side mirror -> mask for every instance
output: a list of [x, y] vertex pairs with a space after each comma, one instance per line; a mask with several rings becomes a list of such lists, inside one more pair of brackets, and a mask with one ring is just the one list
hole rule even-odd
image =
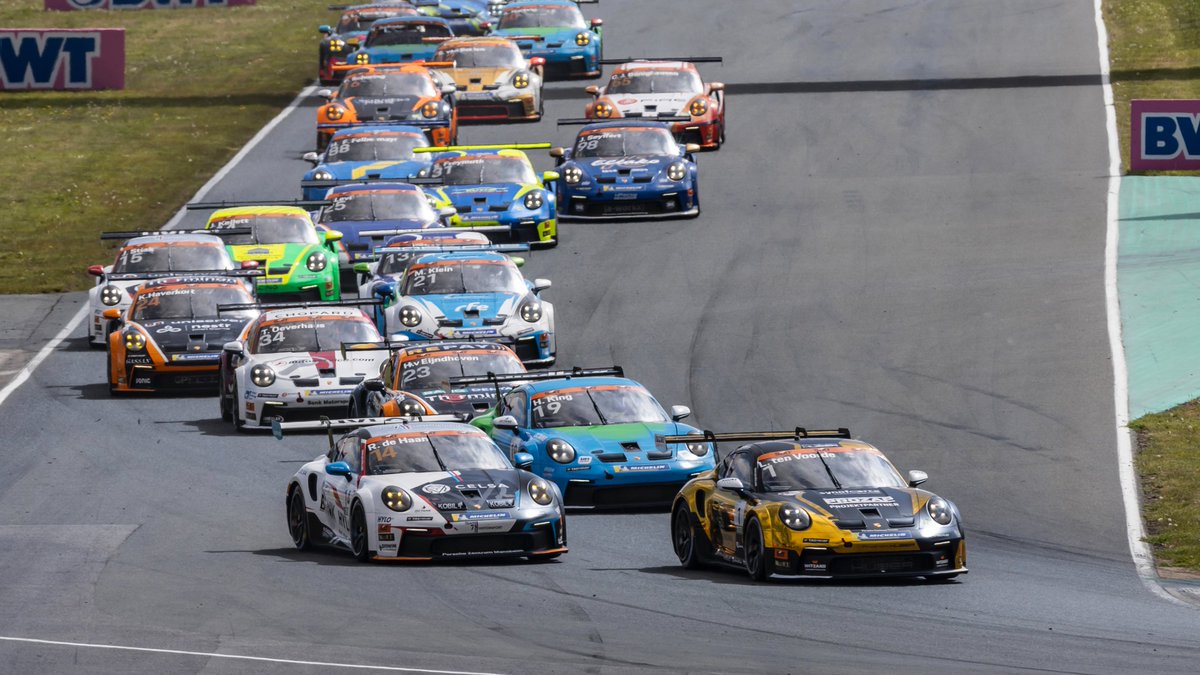
[[690, 416], [692, 412], [689, 407], [680, 405], [675, 405], [671, 407], [670, 413], [672, 420], [678, 422]]
[[328, 35], [332, 33], [332, 29], [330, 25], [320, 25], [317, 29], [320, 34]]
[[513, 458], [513, 462], [517, 469], [527, 470], [531, 469], [534, 461], [534, 458], [532, 454], [524, 452], [517, 452]]
[[406, 342], [410, 339], [407, 334], [402, 333], [398, 332], [390, 335], [387, 339], [391, 342]]
[[451, 217], [457, 214], [457, 210], [453, 207], [442, 207], [438, 209], [438, 213], [439, 217], [447, 218]]
[[693, 153], [701, 151], [701, 145], [694, 143], [687, 143], [685, 146], [685, 152], [689, 153]]
[[324, 89], [319, 89], [316, 93], [317, 96], [328, 100], [333, 98], [334, 93], [331, 89], [323, 88]]
[[93, 276], [100, 277], [104, 276], [104, 269], [102, 265], [92, 265], [87, 268], [87, 273]]
[[320, 163], [320, 155], [316, 152], [311, 151], [303, 154], [302, 159], [311, 163], [315, 165], [316, 164]]
[[335, 230], [328, 230], [324, 232], [324, 234], [326, 243], [333, 242], [340, 240], [343, 238], [342, 232]]
[[247, 260], [240, 263], [240, 269], [245, 270], [255, 270], [259, 268], [259, 261], [255, 260]]
[[543, 182], [550, 182], [558, 180], [560, 178], [560, 174], [555, 171], [544, 171], [543, 174]]
[[244, 345], [239, 341], [231, 341], [224, 344], [223, 351], [230, 354], [241, 355], [244, 353]]
[[344, 476], [348, 481], [351, 477], [351, 470], [349, 465], [345, 462], [335, 462], [325, 465], [325, 473], [332, 476]]
[[560, 147], [554, 147], [549, 150], [548, 153], [551, 157], [561, 158], [564, 157], [564, 148]]
[[744, 492], [746, 489], [742, 481], [736, 477], [726, 477], [718, 480], [716, 484], [719, 489], [722, 489], [737, 492]]
[[456, 93], [457, 89], [456, 84], [448, 83], [441, 86], [440, 90], [443, 95], [448, 95]]
[[381, 379], [376, 378], [365, 380], [362, 384], [367, 391], [376, 392], [384, 391], [385, 385]]
[[530, 68], [544, 67], [546, 62], [545, 58], [536, 56], [530, 58], [528, 62]]
[[918, 470], [910, 470], [908, 473], [908, 483], [910, 487], [915, 487], [927, 481], [929, 476], [926, 472]]
[[595, 96], [599, 96], [599, 87], [595, 85], [590, 85], [585, 88], [585, 91], [589, 94]]
[[602, 26], [603, 26], [603, 20], [599, 18], [593, 18], [590, 20], [590, 24], [594, 30]]
[[363, 274], [371, 274], [370, 263], [362, 262], [354, 263], [353, 267], [354, 271]]
[[119, 320], [121, 316], [121, 310], [114, 308], [103, 310], [102, 315], [103, 319], [112, 320]]
[[725, 88], [725, 84], [720, 82], [714, 82], [709, 84], [709, 92], [722, 92]]
[[510, 256], [510, 258], [517, 267], [522, 267], [525, 263], [525, 258], [518, 256]]
[[543, 291], [550, 288], [552, 284], [551, 280], [543, 278], [536, 278], [533, 283], [533, 287], [532, 289], [535, 293]]
[[518, 428], [518, 424], [514, 416], [508, 415], [505, 415], [494, 418], [492, 425], [494, 428], [514, 431]]

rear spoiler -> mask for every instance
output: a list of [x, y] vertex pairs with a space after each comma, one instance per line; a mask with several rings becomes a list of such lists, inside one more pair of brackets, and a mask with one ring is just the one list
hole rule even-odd
[[308, 207], [329, 205], [333, 202], [327, 200], [253, 200], [249, 201], [194, 202], [186, 205], [186, 210], [214, 210], [226, 208], [253, 206], [283, 206]]
[[361, 230], [358, 235], [373, 237], [406, 234], [413, 234], [432, 231], [435, 232], [475, 232], [485, 234], [491, 232], [511, 232], [511, 227], [503, 225], [497, 225], [495, 226], [455, 227], [445, 228], [440, 227], [434, 228], [425, 228], [421, 229], [417, 228], [377, 230]]
[[825, 429], [807, 429], [803, 427], [797, 427], [790, 431], [774, 431], [718, 433], [706, 430], [699, 434], [677, 435], [665, 435], [662, 440], [666, 443], [686, 443], [699, 441], [716, 443], [723, 442], [748, 442], [774, 440], [801, 440], [811, 438], [851, 438], [849, 428]]
[[638, 62], [670, 62], [668, 61], [699, 63], [723, 63], [723, 57], [640, 57], [638, 58], [600, 59], [598, 63], [608, 65], [614, 65]]
[[527, 252], [531, 250], [529, 244], [466, 244], [458, 246], [448, 246], [428, 245], [404, 247], [398, 246], [377, 247], [374, 253], [392, 253], [396, 254], [409, 253], [417, 255], [428, 253], [490, 252], [504, 253]]
[[134, 273], [109, 273], [105, 275], [106, 279], [112, 281], [147, 280], [180, 277], [200, 276], [239, 277], [257, 277], [265, 275], [265, 271], [260, 269], [241, 269], [237, 270], [196, 270], [162, 271]]
[[[336, 64], [330, 67], [334, 72], [344, 72], [348, 75], [358, 71], [368, 72], [375, 71], [399, 70], [410, 67], [437, 68], [451, 68], [456, 67], [456, 62], [450, 61], [436, 61], [414, 60], [415, 61], [372, 64]], [[423, 41], [436, 42], [443, 42], [452, 38], [436, 37], [438, 38], [424, 38]]]
[[540, 142], [538, 143], [498, 144], [464, 145], [452, 146], [435, 146], [414, 148], [413, 153], [432, 153], [462, 151], [503, 149], [526, 150], [547, 149], [552, 147], [552, 144], [548, 142]]
[[618, 124], [631, 121], [642, 122], [660, 122], [664, 123], [685, 122], [691, 121], [692, 117], [678, 116], [659, 116], [661, 117], [617, 118], [565, 118], [556, 120], [556, 124], [560, 126], [569, 125], [584, 125], [611, 122]]
[[255, 303], [218, 304], [217, 312], [226, 312], [252, 310], [265, 310], [300, 308], [345, 307], [350, 307], [364, 305], [381, 305], [383, 301], [375, 299], [361, 299], [357, 300], [344, 300], [321, 302], [317, 301], [307, 302]]
[[397, 417], [384, 417], [333, 419], [322, 417], [316, 421], [283, 422], [281, 417], [275, 417], [272, 421], [272, 434], [277, 439], [282, 440], [285, 431], [294, 431], [320, 429], [325, 429], [329, 440], [330, 448], [334, 448], [333, 429], [350, 429], [381, 424], [408, 424], [416, 422], [467, 422], [467, 415], [457, 415], [441, 414], [436, 415]]
[[170, 230], [148, 231], [113, 231], [103, 232], [99, 235], [101, 240], [125, 240], [145, 236], [186, 235], [205, 234], [217, 236], [248, 235], [254, 231], [250, 228], [228, 228], [220, 230], [197, 229], [193, 230]]
[[450, 378], [449, 382], [453, 385], [478, 384], [526, 381], [540, 381], [560, 379], [570, 379], [578, 377], [601, 376], [607, 376], [624, 377], [623, 369], [618, 365], [606, 368], [586, 368], [576, 367], [569, 370], [554, 370], [525, 373], [497, 374], [489, 372], [485, 375]]
[[[412, 185], [443, 185], [443, 180], [439, 178], [413, 177], [405, 178], [356, 178], [321, 180], [307, 180], [301, 181], [301, 188], [329, 188], [347, 185], [363, 183], [404, 183]], [[330, 205], [332, 200], [325, 200], [322, 205]]]

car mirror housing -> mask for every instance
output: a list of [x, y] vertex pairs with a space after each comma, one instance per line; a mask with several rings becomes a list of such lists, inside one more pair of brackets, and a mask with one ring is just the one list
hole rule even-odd
[[533, 292], [540, 292], [545, 290], [551, 288], [552, 284], [551, 280], [543, 278], [536, 278], [533, 282]]
[[334, 242], [342, 239], [343, 235], [342, 232], [335, 230], [326, 230], [325, 233], [325, 242]]
[[551, 157], [561, 158], [565, 155], [563, 147], [554, 147], [549, 150], [548, 153]]
[[495, 428], [509, 430], [515, 430], [518, 428], [518, 424], [514, 416], [508, 415], [505, 415], [494, 418], [493, 422], [493, 427]]
[[364, 274], [368, 274], [371, 272], [370, 267], [370, 263], [362, 262], [357, 262], [359, 263], [354, 263], [353, 267], [354, 271], [360, 273]]
[[527, 470], [531, 469], [534, 461], [534, 458], [532, 454], [524, 452], [517, 452], [513, 458], [513, 463], [518, 469]]
[[699, 152], [701, 149], [701, 145], [694, 143], [687, 143], [685, 146], [685, 152], [690, 153]]
[[908, 483], [910, 487], [915, 487], [927, 481], [929, 476], [926, 472], [918, 470], [910, 470], [907, 475], [908, 479]]
[[560, 176], [559, 172], [553, 171], [544, 171], [543, 174], [543, 182], [552, 182], [558, 180]]
[[746, 489], [742, 481], [736, 477], [726, 477], [718, 480], [716, 484], [718, 488], [738, 492], [742, 492]]
[[326, 465], [325, 468], [325, 473], [334, 476], [343, 476], [349, 480], [352, 474], [350, 466], [345, 462], [334, 462]]
[[92, 265], [87, 268], [87, 273], [93, 276], [100, 277], [104, 276], [104, 269], [102, 265]]
[[320, 155], [316, 152], [310, 151], [302, 154], [302, 159], [311, 163], [316, 164], [320, 163]]
[[121, 315], [121, 310], [114, 308], [103, 310], [102, 317], [109, 320], [116, 320], [120, 319]]
[[368, 391], [376, 392], [383, 391], [385, 387], [384, 383], [381, 379], [376, 378], [372, 379], [369, 379], [363, 382], [364, 388]]
[[242, 354], [244, 351], [244, 347], [240, 341], [231, 341], [224, 344], [223, 349], [224, 352], [232, 354]]
[[673, 405], [670, 411], [672, 420], [678, 422], [690, 416], [692, 412], [689, 407], [680, 405]]

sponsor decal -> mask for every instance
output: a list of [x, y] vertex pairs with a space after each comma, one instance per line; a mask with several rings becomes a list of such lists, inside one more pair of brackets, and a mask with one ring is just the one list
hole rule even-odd
[[181, 353], [171, 355], [171, 361], [176, 362], [215, 362], [219, 360], [220, 355], [215, 353]]
[[[575, 467], [567, 467], [565, 470], [568, 472], [573, 472], [586, 471], [590, 469], [590, 466], [579, 466]], [[553, 470], [548, 470], [547, 473], [548, 477], [553, 475]]]
[[395, 541], [395, 535], [391, 533], [379, 533], [378, 536], [379, 541]]
[[614, 467], [615, 473], [628, 473], [651, 472], [662, 471], [669, 470], [669, 465], [664, 463], [658, 464], [628, 465], [621, 465]]
[[457, 330], [452, 332], [454, 337], [486, 336], [492, 336], [500, 334], [494, 329], [466, 329], [464, 330]]
[[503, 483], [463, 483], [455, 486], [459, 491], [470, 490], [481, 490], [504, 489], [509, 487]]
[[306, 392], [306, 396], [337, 396], [350, 395], [354, 389], [346, 388], [344, 389], [324, 389], [314, 390]]
[[511, 519], [511, 515], [506, 512], [494, 511], [474, 511], [472, 512], [451, 514], [451, 518], [454, 522], [475, 521], [492, 520]]
[[450, 488], [446, 485], [437, 483], [432, 483], [426, 485], [421, 488], [422, 492], [429, 494], [443, 494], [449, 492]]
[[591, 162], [592, 167], [601, 169], [612, 168], [635, 168], [644, 167], [657, 164], [660, 160], [654, 158], [644, 157], [621, 157], [619, 158], [610, 158], [598, 159]]
[[789, 558], [789, 550], [776, 548], [774, 551], [774, 558], [777, 560], [787, 561]]
[[44, 0], [44, 10], [64, 11], [98, 9], [167, 9], [201, 7], [220, 7], [254, 5], [257, 0]]
[[577, 463], [581, 465], [590, 465], [592, 462], [592, 457], [589, 455], [582, 455], [577, 458]]
[[827, 567], [825, 561], [809, 561], [804, 564], [805, 571], [822, 572], [826, 571]]
[[455, 307], [453, 311], [458, 312], [481, 312], [489, 310], [489, 306], [485, 304], [474, 302], [473, 302]]
[[176, 326], [171, 325], [167, 325], [163, 327], [156, 330], [155, 333], [175, 333], [182, 332], [182, 329]]
[[410, 516], [406, 518], [406, 522], [424, 522], [433, 520], [433, 516]]
[[804, 543], [825, 544], [829, 543], [829, 539], [811, 538], [804, 538], [803, 541]]
[[1153, 170], [1200, 170], [1200, 100], [1132, 100], [1131, 105], [1131, 146], [1130, 169], [1134, 171]]
[[884, 495], [882, 496], [842, 497], [825, 497], [824, 500], [829, 507], [836, 508], [856, 508], [864, 506], [871, 506], [880, 505], [897, 506], [895, 499], [890, 496]]
[[132, 382], [136, 385], [151, 385], [151, 378], [147, 377], [135, 377]]
[[485, 556], [517, 555], [525, 552], [521, 549], [506, 549], [504, 550], [476, 551], [444, 553], [439, 557], [446, 558], [470, 557]]
[[890, 530], [886, 531], [865, 531], [858, 533], [859, 540], [886, 540], [913, 539], [912, 532], [905, 530]]
[[84, 90], [123, 89], [125, 69], [125, 29], [106, 29], [0, 29], [0, 90]]

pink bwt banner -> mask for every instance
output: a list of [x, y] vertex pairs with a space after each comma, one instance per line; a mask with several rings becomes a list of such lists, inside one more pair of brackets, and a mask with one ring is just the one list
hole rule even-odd
[[1130, 171], [1156, 170], [1200, 170], [1200, 100], [1132, 100], [1131, 105], [1131, 148]]
[[123, 89], [125, 72], [125, 29], [0, 29], [0, 91], [47, 90], [82, 90]]
[[62, 11], [97, 9], [165, 9], [201, 7], [240, 6], [255, 4], [256, 0], [44, 0], [44, 9]]

